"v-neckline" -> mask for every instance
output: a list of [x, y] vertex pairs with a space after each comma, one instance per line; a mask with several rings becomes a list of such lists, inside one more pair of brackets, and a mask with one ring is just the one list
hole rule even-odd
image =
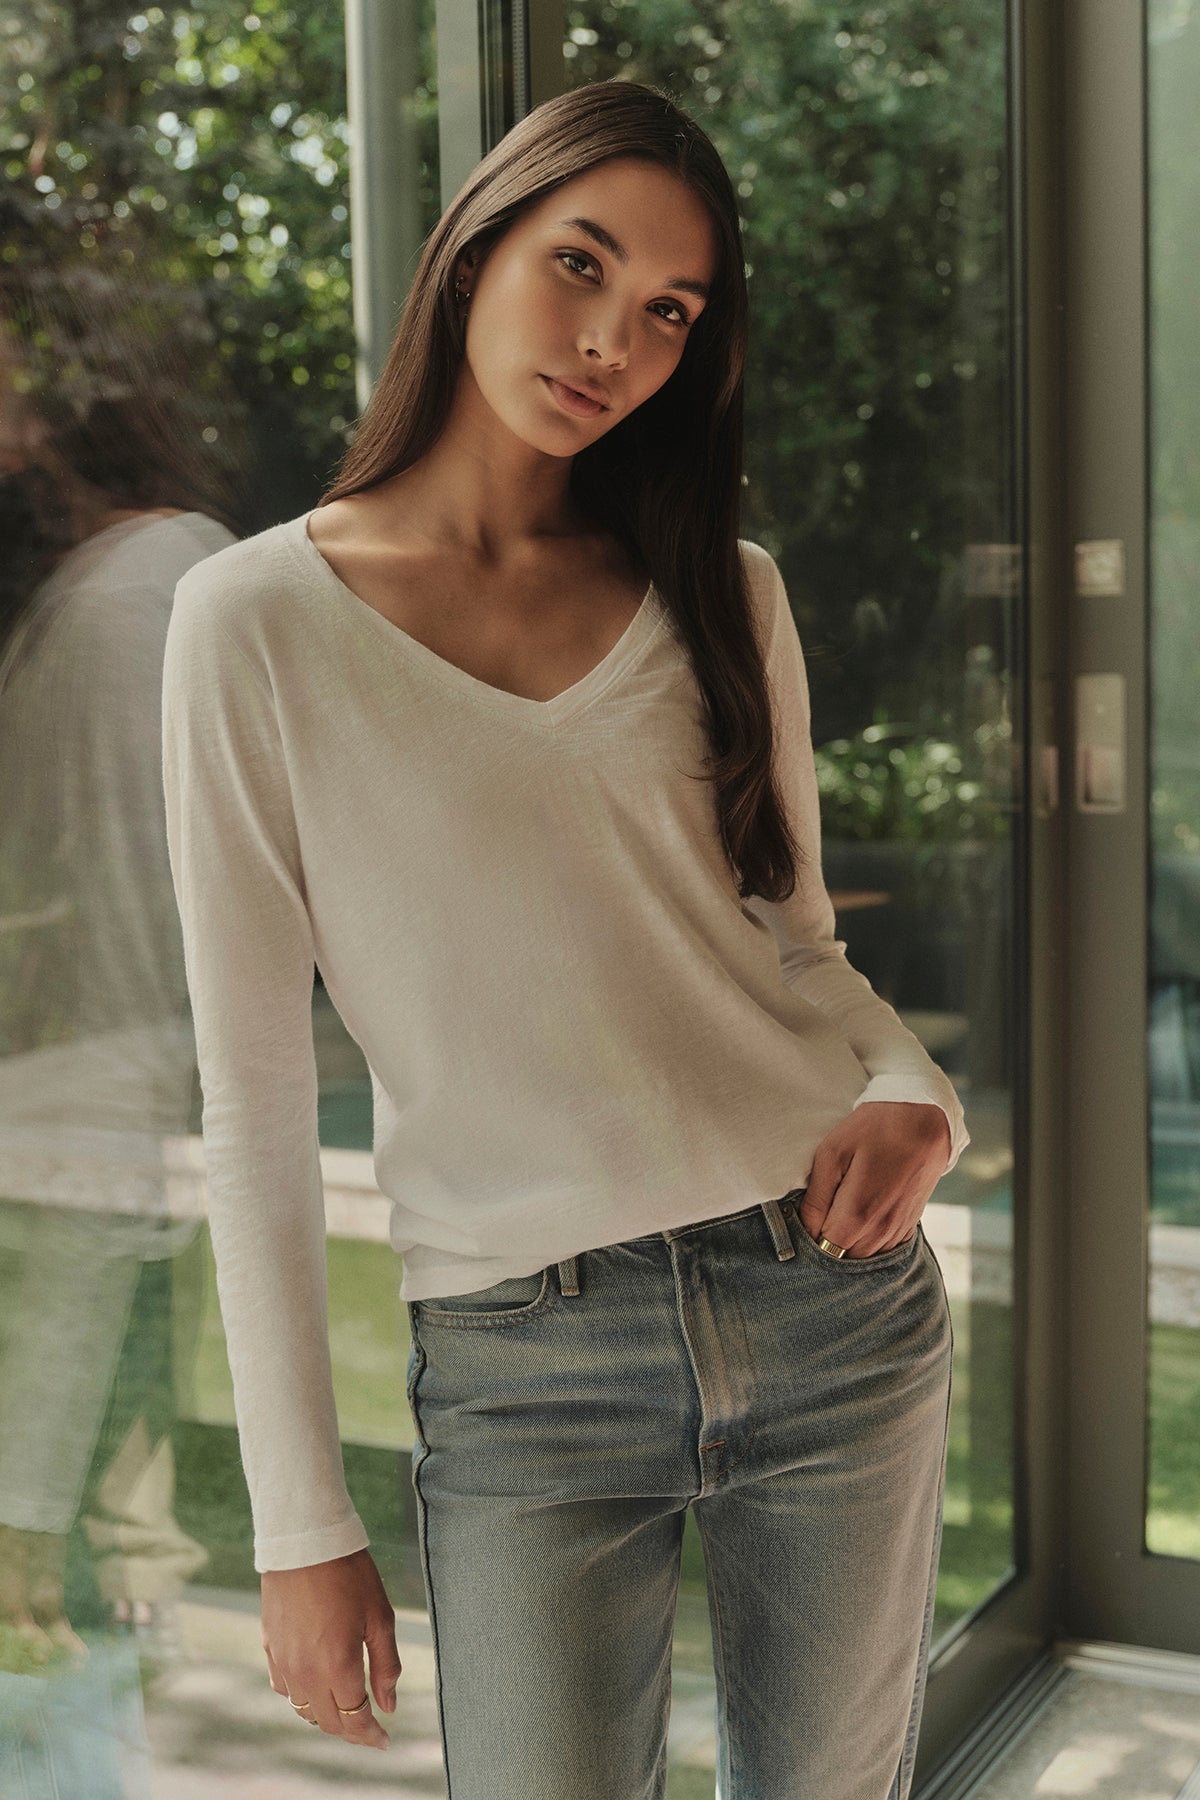
[[305, 567], [314, 571], [345, 604], [362, 615], [366, 628], [388, 638], [402, 654], [464, 696], [533, 723], [552, 727], [575, 715], [598, 698], [647, 648], [665, 618], [652, 580], [632, 620], [612, 648], [584, 676], [549, 700], [536, 700], [487, 683], [436, 652], [389, 619], [342, 581], [308, 534], [309, 511], [293, 522], [292, 542]]

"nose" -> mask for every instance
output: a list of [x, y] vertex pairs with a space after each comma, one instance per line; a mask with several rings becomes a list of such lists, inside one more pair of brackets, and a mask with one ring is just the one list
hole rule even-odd
[[598, 356], [607, 368], [623, 369], [627, 361], [630, 330], [614, 306], [604, 312], [598, 307], [580, 334], [580, 347], [586, 357]]

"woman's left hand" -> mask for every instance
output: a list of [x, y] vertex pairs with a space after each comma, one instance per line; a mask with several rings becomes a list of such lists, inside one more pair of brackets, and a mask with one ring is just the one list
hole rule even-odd
[[842, 1247], [847, 1257], [862, 1258], [893, 1248], [913, 1235], [935, 1186], [948, 1165], [951, 1148], [950, 1126], [945, 1111], [936, 1104], [905, 1101], [867, 1101], [838, 1122], [817, 1147], [808, 1184], [799, 1204], [800, 1220], [815, 1242], [823, 1235]]

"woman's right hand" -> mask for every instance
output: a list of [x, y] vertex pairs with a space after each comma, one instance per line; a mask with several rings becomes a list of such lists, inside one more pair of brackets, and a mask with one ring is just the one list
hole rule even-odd
[[261, 1575], [262, 1607], [262, 1640], [273, 1690], [293, 1700], [309, 1702], [296, 1718], [317, 1722], [323, 1730], [357, 1744], [386, 1749], [391, 1742], [369, 1706], [349, 1717], [337, 1709], [356, 1707], [364, 1694], [363, 1648], [368, 1652], [371, 1690], [381, 1711], [395, 1711], [395, 1684], [402, 1669], [395, 1634], [395, 1614], [369, 1551], [365, 1548], [346, 1556], [296, 1569], [264, 1571]]

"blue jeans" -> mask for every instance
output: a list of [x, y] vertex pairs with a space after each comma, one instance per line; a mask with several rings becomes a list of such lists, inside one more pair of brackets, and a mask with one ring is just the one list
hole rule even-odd
[[873, 1257], [836, 1259], [818, 1248], [798, 1217], [799, 1190], [736, 1213], [606, 1246], [468, 1295], [411, 1301], [407, 1392], [416, 1431], [411, 1472], [435, 1659], [441, 1735], [450, 1800], [663, 1800], [671, 1658], [685, 1508], [693, 1507], [705, 1558], [716, 1684], [717, 1800], [907, 1800], [922, 1709], [941, 1539], [953, 1334], [942, 1273], [923, 1231]]

